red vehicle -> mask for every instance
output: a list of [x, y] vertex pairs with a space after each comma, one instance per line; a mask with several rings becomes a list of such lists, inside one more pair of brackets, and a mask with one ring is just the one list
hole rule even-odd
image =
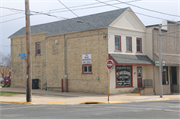
[[4, 77], [4, 86], [1, 87], [10, 87], [11, 85], [11, 72], [9, 72], [9, 76]]

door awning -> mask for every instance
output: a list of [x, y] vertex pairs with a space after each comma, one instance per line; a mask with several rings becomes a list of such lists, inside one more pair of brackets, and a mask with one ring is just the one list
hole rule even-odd
[[122, 65], [154, 65], [154, 62], [146, 55], [133, 55], [119, 54], [109, 54], [109, 59], [111, 59], [115, 62], [116, 66], [117, 64]]

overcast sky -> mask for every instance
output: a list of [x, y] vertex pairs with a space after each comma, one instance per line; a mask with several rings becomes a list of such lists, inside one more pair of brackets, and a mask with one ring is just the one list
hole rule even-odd
[[[158, 13], [141, 9], [125, 4], [119, 4], [121, 3], [114, 0], [98, 0], [104, 2], [105, 2], [109, 4], [116, 4], [114, 5], [120, 8], [129, 7], [136, 13], [136, 14], [142, 22], [146, 25], [160, 24], [163, 20], [164, 19], [175, 21], [180, 21], [180, 9], [180, 0], [141, 0], [137, 1], [133, 0], [123, 0], [123, 3], [124, 2], [133, 1], [135, 2], [130, 2], [128, 3], [134, 5], [148, 9], [157, 11], [174, 15], [178, 15], [176, 16], [165, 15]], [[7, 38], [18, 30], [25, 26], [25, 17], [16, 20], [12, 20], [24, 16], [24, 12], [20, 13], [14, 10], [4, 9], [0, 8], [0, 52], [5, 55], [10, 54], [11, 50], [10, 45], [10, 39]], [[97, 13], [113, 10], [117, 9], [119, 9], [114, 7], [106, 5], [95, 0], [61, 0], [65, 5], [74, 11], [77, 15], [82, 16]], [[30, 10], [32, 11], [45, 12], [47, 13], [51, 10], [60, 9], [58, 13], [58, 10], [50, 12], [57, 12], [55, 13], [50, 13], [57, 16], [59, 16], [69, 18], [77, 17], [75, 15], [68, 11], [64, 11], [65, 10], [66, 10], [64, 6], [57, 0], [29, 0], [30, 2]], [[25, 0], [0, 0], [0, 7], [5, 7], [19, 9], [24, 10], [25, 8]], [[59, 19], [57, 18], [44, 15], [34, 15], [32, 16], [31, 17], [31, 25], [35, 25], [45, 23], [61, 20], [63, 20], [64, 19]], [[137, 14], [139, 13], [147, 15], [152, 16], [152, 17], [148, 17], [143, 15]], [[74, 6], [80, 6], [82, 7], [70, 8]], [[92, 4], [94, 5], [84, 6], [87, 4]], [[159, 18], [151, 18], [153, 17], [158, 17]], [[59, 12], [62, 11], [63, 9], [64, 12]], [[88, 8], [89, 9], [85, 9], [83, 8]], [[96, 3], [98, 4], [93, 4]], [[101, 6], [104, 5], [106, 6]], [[79, 9], [82, 8], [84, 9]], [[79, 10], [74, 10], [77, 9]], [[15, 15], [10, 15], [13, 14]], [[5, 16], [8, 15], [10, 16]], [[157, 19], [160, 18], [162, 19]]]

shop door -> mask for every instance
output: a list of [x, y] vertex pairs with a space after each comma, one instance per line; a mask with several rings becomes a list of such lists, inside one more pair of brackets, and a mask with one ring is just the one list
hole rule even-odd
[[171, 67], [172, 75], [172, 84], [177, 84], [177, 72], [176, 67]]
[[142, 87], [142, 67], [138, 67], [137, 70], [138, 83], [138, 88]]

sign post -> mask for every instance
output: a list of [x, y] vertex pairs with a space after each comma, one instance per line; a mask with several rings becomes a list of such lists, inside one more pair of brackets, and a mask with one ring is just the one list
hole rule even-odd
[[27, 53], [19, 53], [19, 58], [20, 56], [22, 60], [25, 60], [25, 74], [26, 86], [26, 98], [27, 96], [27, 71], [26, 67], [28, 67], [26, 65]]
[[107, 63], [108, 75], [109, 75], [108, 80], [108, 101], [109, 103], [109, 99], [110, 87], [110, 75], [112, 70], [114, 66], [114, 62], [112, 60], [108, 60]]

